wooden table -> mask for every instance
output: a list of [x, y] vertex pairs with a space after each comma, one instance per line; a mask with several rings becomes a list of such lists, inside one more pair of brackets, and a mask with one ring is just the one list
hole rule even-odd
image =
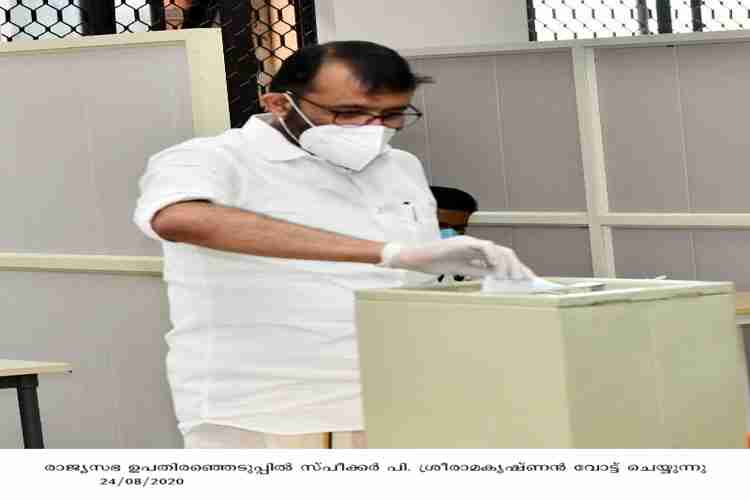
[[11, 388], [16, 388], [17, 392], [20, 417], [25, 448], [44, 448], [42, 426], [37, 394], [38, 374], [72, 372], [71, 366], [66, 363], [40, 362], [33, 361], [5, 360], [0, 359], [0, 389]]

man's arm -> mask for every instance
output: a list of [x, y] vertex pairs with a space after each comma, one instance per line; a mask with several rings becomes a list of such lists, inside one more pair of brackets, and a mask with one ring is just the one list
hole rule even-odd
[[312, 260], [356, 262], [378, 264], [381, 260], [381, 254], [385, 243], [359, 239], [276, 219], [260, 214], [235, 208], [221, 206], [205, 201], [188, 201], [170, 205], [157, 212], [151, 223], [153, 229], [161, 237], [170, 241], [192, 244], [219, 250], [260, 256]]
[[166, 206], [152, 218], [151, 226], [158, 235], [167, 240], [197, 245], [214, 249], [260, 256], [296, 259], [351, 262], [377, 264], [381, 263], [386, 267], [435, 274], [458, 274], [475, 277], [494, 275], [499, 279], [529, 280], [534, 275], [517, 257], [511, 249], [499, 246], [489, 241], [463, 236], [425, 244], [403, 245], [397, 242], [381, 242], [359, 239], [280, 220], [240, 209], [221, 206], [205, 201], [185, 201]]

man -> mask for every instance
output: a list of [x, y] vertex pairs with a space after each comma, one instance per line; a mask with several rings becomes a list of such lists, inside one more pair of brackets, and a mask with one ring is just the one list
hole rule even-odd
[[217, 26], [219, 25], [218, 13], [218, 5], [216, 0], [165, 0], [164, 7], [166, 25], [166, 29], [170, 30]]
[[[441, 238], [450, 238], [465, 234], [470, 216], [479, 208], [476, 199], [470, 194], [462, 190], [455, 188], [439, 186], [429, 186], [437, 204], [437, 215], [441, 236]], [[461, 275], [449, 275], [446, 280], [446, 275], [440, 275], [436, 280], [443, 284], [448, 284], [464, 281], [465, 277]]]
[[473, 213], [477, 211], [478, 207], [476, 199], [470, 194], [462, 190], [455, 188], [439, 186], [429, 186], [437, 204], [437, 216], [442, 237], [447, 238], [465, 234], [469, 219]]
[[387, 146], [390, 136], [422, 115], [409, 103], [417, 86], [427, 80], [412, 73], [406, 61], [391, 49], [367, 42], [336, 42], [302, 49], [285, 61], [262, 100], [269, 114], [253, 116], [242, 129], [232, 129], [216, 137], [194, 139], [153, 156], [143, 177], [134, 220], [147, 235], [162, 241], [173, 329], [166, 336], [169, 349], [166, 366], [180, 428], [187, 447], [364, 447], [364, 439], [354, 314], [354, 289], [398, 286], [425, 274], [454, 273], [480, 277], [491, 273], [520, 281], [533, 275], [508, 249], [466, 236], [440, 242], [434, 202], [417, 157]]
[[164, 13], [166, 24], [166, 29], [170, 30], [183, 28], [187, 17], [187, 13], [192, 7], [192, 0], [167, 0], [164, 4]]

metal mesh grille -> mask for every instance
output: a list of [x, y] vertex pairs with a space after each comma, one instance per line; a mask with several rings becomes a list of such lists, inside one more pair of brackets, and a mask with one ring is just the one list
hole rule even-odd
[[260, 111], [258, 97], [285, 59], [302, 46], [317, 43], [314, 0], [0, 0], [0, 42], [57, 38], [88, 35], [144, 32], [154, 30], [220, 27], [222, 31], [232, 127], [241, 126], [251, 115]]
[[131, 32], [143, 32], [150, 31], [152, 26], [152, 14], [150, 4], [145, 0], [116, 0], [115, 7], [116, 33]]
[[84, 34], [81, 8], [79, 0], [33, 0], [29, 1], [9, 0], [0, 0], [0, 41], [45, 39], [72, 36], [79, 36]]
[[[703, 26], [696, 26], [700, 29], [694, 29], [693, 22], [693, 14], [690, 0], [671, 0], [671, 9], [672, 33], [687, 33], [704, 30]], [[697, 16], [699, 21], [701, 16]]]
[[294, 29], [296, 22], [296, 15], [294, 6], [289, 1], [267, 2], [260, 0], [252, 0], [253, 12], [252, 35], [256, 58], [262, 62], [258, 79], [260, 85], [267, 85], [284, 60], [298, 49], [297, 33]]
[[541, 41], [622, 36], [663, 33], [682, 33], [742, 29], [750, 28], [750, 0], [527, 0], [530, 40]]
[[648, 34], [656, 32], [656, 22], [652, 14], [655, 0], [647, 1], [645, 7], [639, 7], [634, 0], [622, 0], [614, 2], [610, 5], [603, 0], [588, 1], [574, 0], [539, 0], [534, 2], [535, 18], [531, 21], [535, 24], [536, 39], [540, 41], [627, 35]]
[[704, 2], [701, 7], [704, 31], [714, 31], [725, 30], [746, 29], [750, 28], [750, 2], [743, 2], [739, 0], [723, 0], [712, 2]]

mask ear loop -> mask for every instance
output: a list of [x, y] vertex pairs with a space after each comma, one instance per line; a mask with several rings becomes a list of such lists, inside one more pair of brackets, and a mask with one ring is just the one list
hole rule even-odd
[[291, 138], [301, 147], [301, 144], [298, 138], [294, 136], [286, 124], [283, 118], [279, 117], [279, 121], [284, 129]]
[[288, 91], [284, 93], [284, 94], [294, 110], [295, 110], [311, 128], [317, 126], [304, 114], [291, 97], [291, 93]]
[[[292, 107], [305, 122], [311, 127], [316, 127], [305, 115], [296, 104], [292, 98], [290, 93], [287, 90], [284, 94]], [[282, 126], [289, 135], [291, 137], [301, 146], [301, 143], [298, 137], [294, 136], [286, 124], [283, 118], [279, 117], [279, 120]]]

